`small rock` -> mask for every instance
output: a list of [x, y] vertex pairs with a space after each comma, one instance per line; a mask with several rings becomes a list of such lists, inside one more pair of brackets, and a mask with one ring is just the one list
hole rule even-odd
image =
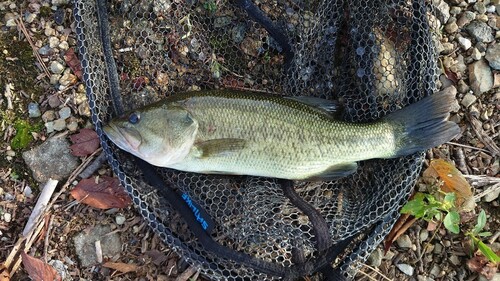
[[64, 120], [70, 117], [71, 115], [71, 109], [68, 107], [64, 107], [60, 109], [58, 113], [59, 113], [59, 118], [64, 119]]
[[34, 179], [40, 182], [44, 183], [50, 178], [57, 180], [61, 180], [69, 176], [78, 165], [78, 159], [70, 153], [69, 142], [64, 138], [49, 138], [42, 144], [28, 151], [23, 152], [22, 157], [33, 174]]
[[67, 50], [69, 49], [69, 45], [67, 41], [62, 41], [58, 46], [59, 49], [63, 50]]
[[441, 268], [436, 264], [434, 264], [430, 272], [431, 275], [435, 277], [439, 277], [441, 274]]
[[45, 122], [52, 121], [55, 119], [55, 112], [52, 110], [47, 110], [42, 116], [42, 120]]
[[75, 251], [83, 267], [87, 267], [96, 263], [97, 257], [95, 247], [95, 242], [100, 240], [102, 249], [103, 256], [112, 257], [120, 253], [122, 244], [118, 232], [111, 233], [111, 228], [108, 226], [98, 225], [88, 231], [84, 230], [73, 237]]
[[480, 14], [476, 16], [476, 20], [480, 21], [484, 23], [487, 23], [489, 19], [487, 15], [485, 14]]
[[476, 16], [473, 12], [469, 11], [465, 11], [462, 15], [457, 21], [457, 25], [461, 28], [468, 24], [473, 20], [474, 20]]
[[467, 108], [474, 103], [477, 99], [477, 97], [472, 94], [468, 93], [463, 97], [463, 98], [461, 102], [462, 105]]
[[30, 118], [36, 118], [41, 116], [41, 111], [40, 113], [39, 105], [36, 103], [32, 102], [28, 104], [28, 114]]
[[69, 0], [52, 0], [51, 3], [52, 1], [52, 5], [57, 6], [55, 7], [65, 5], [69, 3]]
[[75, 131], [78, 129], [78, 123], [75, 121], [70, 121], [67, 125], [67, 129], [74, 132]]
[[368, 259], [369, 266], [370, 265], [374, 267], [378, 267], [381, 265], [383, 254], [381, 249], [380, 248], [376, 248], [371, 254]]
[[115, 217], [115, 221], [117, 225], [123, 225], [125, 222], [126, 218], [122, 215], [118, 215]]
[[469, 91], [469, 87], [462, 79], [460, 80], [459, 80], [457, 84], [457, 88], [458, 92], [464, 94], [462, 93], [467, 93]]
[[471, 56], [472, 59], [477, 61], [481, 59], [482, 56], [480, 51], [476, 48], [475, 47], [472, 49]]
[[436, 13], [439, 20], [443, 23], [447, 23], [449, 18], [450, 18], [450, 10], [449, 6], [446, 2], [442, 0], [437, 0], [439, 1], [433, 1], [436, 9]]
[[494, 13], [496, 12], [496, 8], [495, 5], [491, 5], [487, 7], [486, 8], [486, 12], [489, 13]]
[[494, 39], [491, 28], [485, 23], [477, 20], [475, 20], [466, 26], [466, 28], [467, 32], [472, 36], [474, 37], [476, 41], [481, 42], [488, 43], [493, 41]]
[[461, 8], [456, 6], [452, 6], [450, 9], [450, 13], [451, 15], [455, 15], [455, 16], [459, 14], [461, 14], [459, 13], [463, 10]]
[[441, 53], [446, 55], [452, 53], [454, 51], [454, 47], [453, 43], [447, 42], [446, 42], [442, 44], [442, 47], [443, 49]]
[[389, 249], [383, 257], [384, 260], [392, 260], [394, 258], [395, 254], [393, 251], [390, 250]]
[[36, 14], [27, 12], [25, 15], [25, 22], [30, 23], [32, 23], [36, 18]]
[[31, 197], [32, 195], [32, 188], [31, 190], [30, 186], [26, 185], [23, 192], [26, 197]]
[[476, 11], [480, 14], [482, 14], [486, 13], [486, 7], [484, 3], [482, 2], [476, 2], [473, 6]]
[[61, 75], [59, 74], [52, 74], [50, 78], [50, 84], [52, 85], [56, 85], [58, 82]]
[[52, 36], [50, 37], [49, 38], [49, 47], [51, 48], [55, 48], [59, 45], [60, 41], [58, 37]]
[[430, 277], [422, 275], [417, 275], [417, 280], [420, 281], [434, 281], [434, 279]]
[[448, 34], [452, 34], [458, 31], [459, 28], [456, 22], [455, 21], [451, 22], [447, 24], [446, 23], [445, 30]]
[[493, 76], [490, 68], [484, 59], [482, 59], [469, 65], [469, 79], [471, 87], [475, 94], [481, 94], [490, 90], [493, 86]]
[[414, 272], [414, 268], [411, 266], [407, 264], [397, 264], [396, 267], [405, 274], [409, 276], [412, 276]]
[[500, 193], [500, 189], [497, 188], [494, 192], [491, 192], [484, 196], [482, 200], [485, 202], [491, 202], [495, 200], [499, 197]]
[[436, 254], [440, 254], [442, 252], [443, 248], [443, 247], [440, 243], [436, 243], [435, 242], [434, 247], [433, 253]]
[[47, 45], [46, 45], [42, 46], [42, 47], [38, 49], [38, 53], [42, 56], [48, 56], [52, 54], [53, 52], [53, 50]]
[[67, 265], [63, 262], [59, 260], [51, 260], [47, 263], [50, 265], [55, 269], [61, 278], [62, 281], [66, 281], [73, 280], [71, 277], [70, 273], [69, 273]]
[[50, 122], [46, 122], [44, 125], [46, 129], [47, 133], [49, 133], [49, 134], [53, 132], [54, 130], [54, 122], [52, 121], [48, 121]]
[[47, 25], [44, 31], [44, 34], [49, 37], [50, 36], [52, 36], [56, 34], [55, 30], [48, 25]]
[[500, 43], [490, 45], [487, 49], [485, 57], [487, 61], [488, 59], [489, 64], [493, 69], [500, 70]]
[[419, 236], [420, 242], [423, 242], [427, 240], [429, 236], [429, 231], [425, 229], [421, 229], [421, 232], [420, 230]]
[[11, 214], [6, 212], [6, 213], [3, 214], [3, 217], [4, 221], [8, 223], [11, 222], [12, 218], [12, 215]]
[[478, 118], [480, 114], [479, 110], [478, 109], [475, 105], [471, 105], [473, 106], [470, 106], [469, 111], [470, 115], [471, 115]]
[[472, 45], [471, 41], [468, 39], [464, 37], [459, 37], [458, 40], [459, 45], [465, 50], [468, 50]]
[[398, 239], [396, 241], [399, 247], [404, 248], [411, 248], [412, 244], [410, 237], [406, 234], [399, 236]]
[[75, 84], [77, 81], [78, 80], [76, 76], [74, 75], [69, 71], [65, 71], [64, 73], [58, 81], [60, 85], [65, 87], [68, 86]]
[[65, 69], [63, 65], [57, 61], [52, 61], [50, 65], [50, 69], [52, 73], [57, 74], [61, 74], [64, 70]]
[[66, 127], [66, 123], [64, 119], [60, 118], [61, 119], [58, 119], [54, 121], [53, 122], [53, 129], [56, 131], [61, 131], [65, 129]]
[[51, 108], [55, 108], [59, 106], [61, 103], [61, 102], [58, 96], [56, 95], [50, 95], [48, 99], [48, 103]]
[[461, 263], [461, 262], [458, 256], [455, 255], [451, 255], [449, 258], [450, 262], [456, 266], [460, 265]]

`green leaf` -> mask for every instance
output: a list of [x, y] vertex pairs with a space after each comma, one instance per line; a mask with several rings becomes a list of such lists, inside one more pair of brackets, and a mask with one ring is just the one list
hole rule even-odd
[[460, 231], [459, 224], [460, 220], [460, 216], [457, 212], [453, 211], [450, 211], [445, 217], [443, 221], [445, 228], [449, 230], [451, 232], [455, 234], [458, 234]]
[[486, 223], [486, 215], [484, 210], [481, 210], [480, 214], [479, 214], [477, 219], [477, 223], [474, 228], [473, 231], [473, 233], [478, 234], [484, 227]]
[[425, 214], [425, 207], [426, 207], [424, 202], [420, 200], [413, 199], [405, 204], [401, 210], [401, 213], [405, 214], [409, 214], [415, 216], [416, 218], [420, 218], [424, 216]]
[[456, 196], [454, 192], [450, 192], [452, 193], [446, 193], [446, 194], [443, 201], [442, 207], [447, 211], [454, 207], [455, 206]]
[[483, 237], [487, 237], [492, 235], [492, 233], [490, 232], [481, 232], [477, 234], [478, 236]]
[[484, 243], [482, 241], [478, 241], [478, 247], [479, 249], [491, 262], [498, 263], [500, 262], [500, 257], [493, 252], [493, 250]]

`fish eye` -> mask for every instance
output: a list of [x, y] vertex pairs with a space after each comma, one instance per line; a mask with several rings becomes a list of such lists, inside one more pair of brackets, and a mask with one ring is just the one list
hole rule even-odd
[[132, 124], [137, 124], [140, 120], [140, 115], [138, 113], [134, 112], [130, 114], [128, 118], [128, 122]]

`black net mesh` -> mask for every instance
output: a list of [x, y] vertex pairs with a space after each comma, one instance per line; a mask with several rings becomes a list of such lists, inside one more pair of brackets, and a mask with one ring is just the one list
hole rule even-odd
[[301, 275], [312, 275], [326, 264], [339, 268], [344, 277], [352, 278], [361, 264], [389, 231], [398, 216], [399, 209], [408, 199], [422, 164], [422, 154], [389, 160], [373, 160], [361, 162], [357, 174], [331, 182], [296, 183], [294, 189], [301, 198], [318, 210], [328, 227], [328, 245], [334, 248], [336, 243], [349, 237], [357, 237], [340, 259], [328, 260], [328, 255], [317, 249], [314, 227], [308, 216], [285, 196], [280, 181], [266, 178], [205, 175], [158, 169], [164, 183], [189, 196], [216, 222], [211, 237], [221, 245], [254, 258], [254, 264], [243, 263], [210, 251], [189, 230], [183, 218], [156, 189], [145, 183], [142, 174], [130, 157], [109, 142], [103, 133], [102, 126], [120, 111], [139, 107], [175, 93], [188, 90], [223, 88], [244, 89], [295, 96], [313, 96], [340, 101], [343, 109], [342, 118], [354, 122], [374, 120], [429, 95], [435, 90], [436, 60], [428, 19], [434, 19], [426, 2], [422, 0], [353, 1], [317, 0], [265, 0], [255, 1], [193, 0], [75, 0], [75, 14], [80, 54], [93, 122], [111, 166], [132, 198], [141, 215], [170, 247], [209, 278], [215, 280], [260, 280], [293, 279]]

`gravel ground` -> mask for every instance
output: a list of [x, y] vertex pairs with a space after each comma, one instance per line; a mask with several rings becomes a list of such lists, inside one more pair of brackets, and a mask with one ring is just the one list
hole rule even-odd
[[[79, 180], [74, 174], [82, 160], [94, 158], [79, 158], [67, 153], [70, 143], [67, 136], [85, 127], [90, 127], [87, 101], [79, 70], [76, 65], [73, 50], [76, 45], [71, 6], [68, 0], [0, 1], [0, 98], [2, 139], [0, 145], [0, 261], [4, 261], [15, 245], [40, 192], [40, 185], [48, 180], [49, 176], [64, 183], [69, 176], [71, 180], [55, 202], [40, 240], [34, 241], [28, 253], [42, 257], [63, 275], [65, 280], [176, 280], [197, 280], [197, 274], [160, 242], [131, 207], [101, 211], [82, 204], [75, 204], [68, 191]], [[445, 1], [434, 0], [437, 18], [443, 23], [437, 44], [440, 55], [441, 69], [440, 90], [456, 92], [456, 100], [451, 119], [459, 124], [463, 132], [460, 138], [428, 153], [428, 158], [445, 155], [455, 162], [456, 167], [473, 182], [478, 182], [473, 175], [499, 178], [500, 82], [500, 1], [453, 0]], [[362, 280], [487, 280], [482, 276], [469, 270], [465, 263], [470, 259], [467, 242], [463, 235], [452, 235], [443, 228], [429, 232], [426, 222], [418, 222], [393, 244], [387, 254], [380, 248], [376, 250], [358, 276]], [[500, 244], [496, 242], [499, 232], [499, 189], [481, 197], [477, 207], [485, 210], [488, 215], [487, 229], [495, 235], [488, 242], [495, 251], [500, 250]], [[113, 260], [135, 265], [131, 273], [118, 273], [113, 269], [96, 265], [94, 251], [81, 258], [79, 248], [104, 236], [102, 254]], [[27, 274], [21, 266], [12, 280], [27, 280]], [[109, 169], [103, 166], [94, 171], [94, 175], [111, 176]], [[474, 185], [474, 194], [479, 194], [489, 186]], [[423, 191], [426, 184], [420, 184], [418, 188]], [[497, 272], [493, 280], [500, 280], [500, 276]], [[36, 49], [36, 58], [31, 51]]]

